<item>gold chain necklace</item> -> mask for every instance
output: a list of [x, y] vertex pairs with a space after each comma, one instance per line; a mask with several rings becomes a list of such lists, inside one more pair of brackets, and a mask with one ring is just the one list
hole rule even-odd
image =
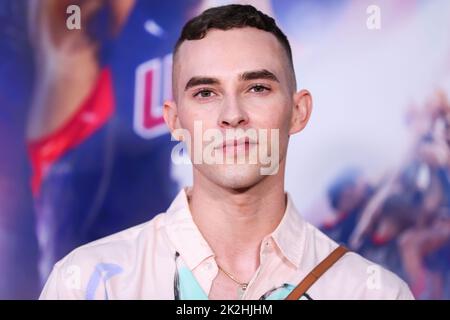
[[248, 286], [249, 283], [247, 282], [248, 283], [238, 281], [233, 275], [226, 271], [220, 266], [218, 265], [219, 270], [220, 270], [234, 282], [239, 286], [238, 290], [238, 294], [239, 298], [242, 298], [243, 295]]

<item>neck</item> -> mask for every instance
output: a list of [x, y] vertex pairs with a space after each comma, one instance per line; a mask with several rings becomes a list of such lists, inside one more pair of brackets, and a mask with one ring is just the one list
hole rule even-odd
[[215, 254], [217, 262], [223, 269], [245, 275], [252, 275], [259, 266], [259, 252], [261, 243], [264, 237], [273, 232], [280, 222], [285, 212], [286, 204], [284, 189], [283, 171], [281, 167], [277, 175], [267, 177], [257, 184], [244, 190], [238, 190], [222, 187], [209, 180], [198, 172], [194, 172], [194, 182], [190, 198], [190, 208], [195, 223]]

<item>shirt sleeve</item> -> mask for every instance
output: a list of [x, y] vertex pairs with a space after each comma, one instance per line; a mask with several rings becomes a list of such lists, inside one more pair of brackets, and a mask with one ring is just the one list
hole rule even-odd
[[39, 300], [55, 300], [59, 299], [58, 288], [58, 280], [57, 280], [59, 273], [59, 268], [55, 265], [49, 277], [48, 278], [40, 295]]
[[400, 280], [400, 284], [398, 292], [396, 297], [394, 298], [397, 300], [415, 300], [415, 298], [412, 293], [408, 285], [402, 280]]
[[64, 263], [60, 262], [56, 263], [49, 277], [46, 282], [38, 300], [66, 300], [85, 299], [84, 289], [85, 285], [83, 279], [82, 280], [81, 268], [76, 265]]

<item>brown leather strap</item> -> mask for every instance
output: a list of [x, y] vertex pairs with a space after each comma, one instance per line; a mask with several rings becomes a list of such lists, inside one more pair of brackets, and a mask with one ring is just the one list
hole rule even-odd
[[343, 246], [339, 246], [332, 252], [311, 271], [285, 299], [286, 300], [298, 300], [324, 273], [349, 250]]

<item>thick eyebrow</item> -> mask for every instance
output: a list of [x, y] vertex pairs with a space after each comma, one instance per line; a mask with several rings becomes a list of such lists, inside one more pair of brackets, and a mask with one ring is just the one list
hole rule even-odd
[[[253, 80], [264, 79], [279, 82], [279, 81], [275, 74], [265, 69], [250, 71], [242, 73], [238, 78], [242, 81], [248, 81]], [[200, 76], [196, 76], [198, 77], [193, 77], [187, 82], [184, 90], [186, 91], [191, 88], [196, 86], [203, 85], [215, 85], [220, 84], [220, 81], [216, 78]]]
[[275, 75], [275, 74], [265, 69], [261, 69], [263, 70], [259, 70], [246, 72], [240, 75], [240, 80], [245, 81], [255, 80], [262, 79], [270, 80], [272, 81], [279, 82], [278, 78]]
[[220, 82], [217, 78], [205, 77], [192, 77], [187, 83], [185, 87], [185, 91], [193, 87], [201, 85], [215, 85], [220, 83]]

